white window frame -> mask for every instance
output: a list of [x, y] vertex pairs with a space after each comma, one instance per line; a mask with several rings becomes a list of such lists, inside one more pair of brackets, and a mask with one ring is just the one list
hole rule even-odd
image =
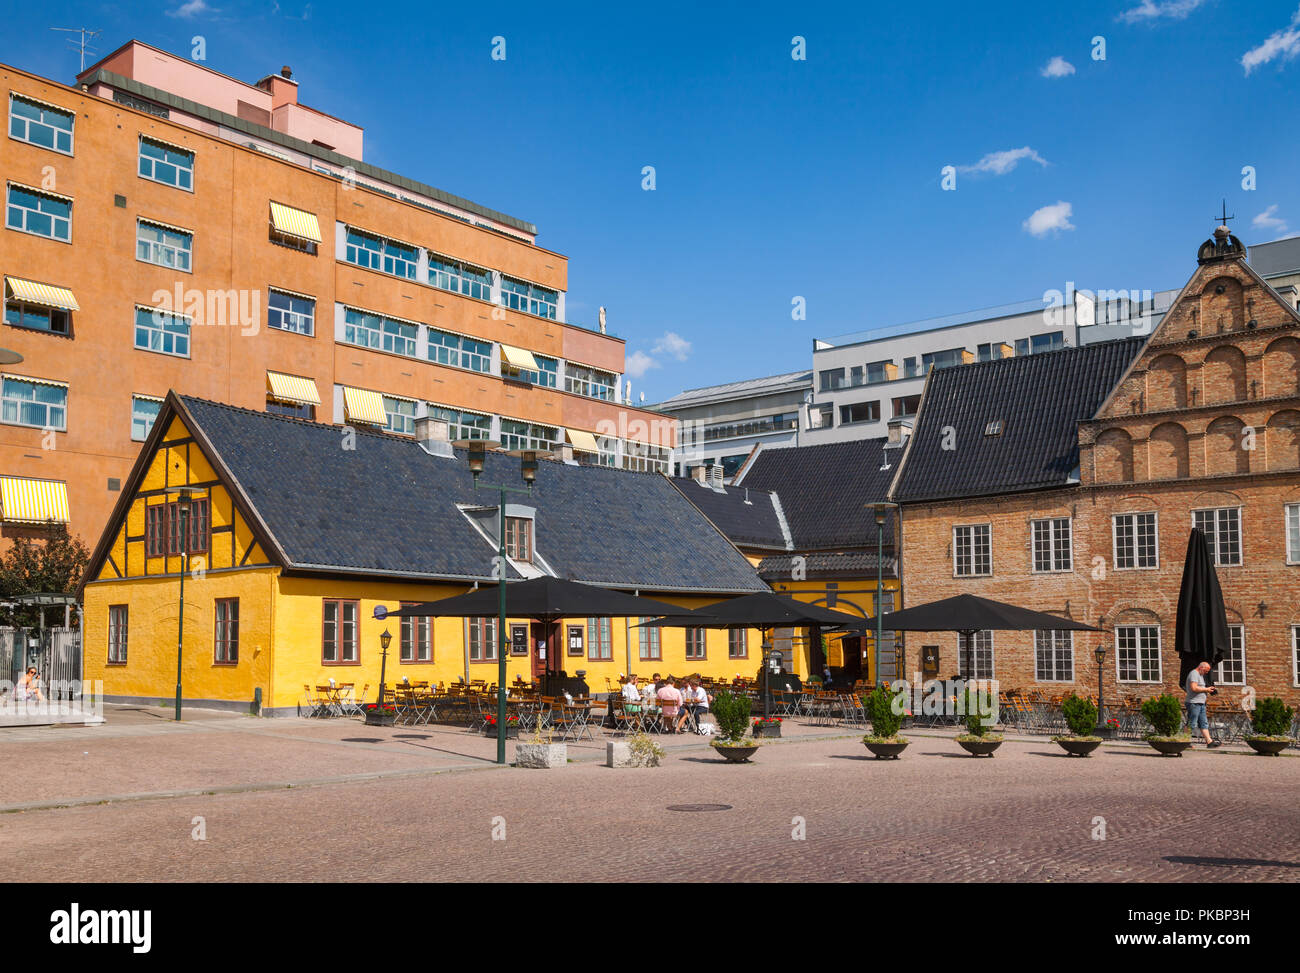
[[[972, 671], [964, 676], [968, 680], [991, 680], [996, 678], [996, 657], [994, 633], [990, 630], [981, 630], [974, 633], [974, 639], [970, 649], [970, 657], [972, 664]], [[988, 674], [981, 674], [979, 663], [980, 653], [985, 649], [979, 644], [987, 639]], [[957, 667], [960, 672], [967, 652], [961, 645], [962, 635], [958, 634], [958, 652]]]
[[[137, 165], [136, 170], [139, 177], [158, 184], [190, 193], [194, 193], [194, 175], [196, 154], [194, 150], [140, 133], [137, 149]], [[190, 157], [189, 167], [173, 162], [168, 162], [145, 156], [141, 150], [146, 141], [169, 151], [187, 153]], [[141, 171], [141, 165], [147, 158], [151, 172], [155, 170], [159, 163], [172, 166], [179, 172], [189, 173], [189, 185], [183, 185], [179, 182], [171, 182]]]
[[[454, 441], [468, 439], [481, 439], [486, 440], [491, 438], [491, 422], [492, 418], [490, 414], [461, 409], [430, 402], [428, 406], [428, 416], [438, 421], [444, 421], [448, 423], [449, 440]], [[464, 425], [465, 416], [488, 420], [486, 428]], [[455, 420], [434, 414], [438, 410], [456, 415]]]
[[[1244, 562], [1244, 538], [1242, 506], [1236, 506], [1193, 509], [1190, 513], [1192, 527], [1197, 527], [1197, 514], [1213, 514], [1211, 531], [1205, 531], [1212, 560], [1216, 566], [1241, 566]], [[1237, 559], [1233, 561], [1224, 561], [1220, 559], [1219, 515], [1227, 511], [1235, 512], [1236, 528], [1236, 551]]]
[[150, 402], [159, 405], [159, 411], [164, 400], [158, 397], [140, 394], [132, 394], [131, 428], [131, 441], [136, 442], [146, 441], [159, 413], [155, 412], [142, 436], [137, 437], [135, 432], [137, 417], [136, 406], [138, 402]]
[[[0, 374], [0, 424], [28, 428], [66, 432], [68, 427], [67, 422], [69, 385], [65, 383], [39, 380], [24, 376], [8, 374]], [[40, 386], [59, 388], [64, 392], [63, 404], [59, 406], [52, 403], [40, 403], [34, 399], [25, 399], [9, 398], [4, 395], [4, 384], [11, 381], [17, 383], [25, 383], [33, 388]], [[39, 405], [44, 407], [46, 420], [44, 423], [32, 423], [21, 421], [23, 405]], [[60, 409], [62, 413], [61, 423], [56, 425], [50, 421], [50, 413], [52, 409]], [[4, 418], [4, 413], [11, 404], [15, 407], [16, 418], [12, 421]]]
[[[1229, 679], [1225, 674], [1224, 666], [1227, 658], [1219, 663], [1216, 669], [1216, 683], [1220, 685], [1227, 685], [1242, 686], [1246, 685], [1246, 652], [1244, 624], [1228, 624], [1230, 639], [1230, 651], [1239, 651], [1241, 659], [1241, 679]], [[1233, 640], [1238, 644], [1232, 645]]]
[[[193, 249], [194, 235], [192, 231], [170, 226], [144, 217], [137, 217], [136, 256], [137, 261], [188, 274], [193, 273]], [[188, 237], [187, 246], [179, 246], [152, 240], [142, 239], [140, 233], [142, 226], [149, 226], [168, 234], [183, 235]], [[175, 262], [179, 254], [184, 254], [186, 258], [186, 266], [181, 266]], [[148, 246], [149, 257], [141, 255], [141, 244]], [[169, 263], [159, 257], [170, 255], [173, 262]]]
[[[381, 394], [385, 413], [388, 421], [385, 426], [385, 430], [395, 435], [408, 436], [414, 436], [414, 428], [418, 410], [417, 401], [404, 397]], [[398, 404], [409, 405], [411, 410], [409, 416], [403, 412], [395, 412], [390, 410], [391, 404]], [[394, 417], [404, 420], [401, 429], [394, 428]], [[409, 419], [409, 431], [406, 427], [408, 424]]]
[[[40, 101], [12, 90], [10, 94], [7, 131], [10, 138], [37, 147], [69, 156], [74, 155], [76, 111]], [[14, 115], [13, 106], [15, 101], [20, 101], [41, 110], [42, 114], [47, 111], [55, 111], [70, 116], [72, 124], [70, 129], [64, 130], [40, 120], [36, 120]], [[23, 124], [25, 133], [29, 131], [32, 125], [42, 126], [55, 132], [54, 145], [46, 146], [27, 137], [14, 134], [14, 121], [16, 116]], [[68, 146], [66, 150], [58, 147], [58, 133], [65, 131], [68, 136]]]
[[[133, 349], [185, 359], [191, 358], [193, 320], [191, 317], [161, 308], [152, 308], [136, 304], [133, 309], [132, 333], [133, 332]], [[184, 353], [152, 347], [152, 341], [148, 347], [143, 347], [137, 343], [137, 330], [141, 327], [138, 316], [138, 311], [149, 311], [151, 318], [157, 314], [165, 315], [177, 321], [184, 321], [186, 325]], [[179, 335], [175, 332], [168, 332], [164, 327], [153, 322], [154, 326], [148, 330], [161, 334], [165, 337], [170, 334], [174, 339]]]
[[[992, 542], [992, 525], [990, 521], [976, 523], [952, 525], [952, 554], [953, 578], [991, 577], [993, 573]], [[988, 571], [981, 571], [975, 570], [977, 566], [974, 530], [978, 528], [986, 528], [988, 540]], [[972, 531], [970, 543], [971, 572], [959, 572], [958, 551], [958, 530], [968, 530]]]
[[[1162, 627], [1158, 624], [1139, 623], [1127, 625], [1117, 625], [1114, 629], [1115, 661], [1115, 676], [1117, 683], [1153, 685], [1163, 683], [1163, 636]], [[1156, 634], [1155, 656], [1157, 665], [1156, 679], [1141, 679], [1142, 670], [1141, 659], [1142, 649], [1138, 633], [1139, 629], [1154, 629]], [[1135, 643], [1133, 650], [1136, 654], [1134, 666], [1138, 679], [1123, 679], [1120, 674], [1121, 653], [1120, 632], [1125, 629], [1132, 629], [1135, 633]]]
[[[72, 244], [72, 234], [74, 199], [14, 182], [8, 182], [6, 186], [5, 205], [5, 228], [11, 230], [62, 243]], [[13, 205], [10, 201], [10, 193], [15, 189], [40, 197], [67, 203], [68, 207], [67, 224], [67, 237], [63, 238], [54, 233], [46, 234], [28, 228], [28, 218], [23, 216], [22, 226], [17, 227], [9, 224], [9, 209]], [[64, 217], [49, 213], [43, 213], [50, 218], [52, 231], [58, 224]], [[34, 211], [22, 206], [15, 207], [25, 214], [43, 212], [39, 210]]]
[[[1300, 503], [1284, 504], [1283, 517], [1284, 541], [1286, 552], [1286, 564], [1291, 565], [1300, 564]], [[1292, 542], [1293, 537], [1295, 541], [1294, 546]]]
[[[1128, 511], [1112, 515], [1112, 561], [1114, 570], [1160, 570], [1160, 540], [1158, 511]], [[1148, 515], [1152, 517], [1153, 539], [1155, 558], [1155, 565], [1143, 565], [1139, 563], [1138, 522], [1136, 518]], [[1133, 518], [1133, 547], [1134, 563], [1130, 566], [1120, 565], [1118, 541], [1118, 529], [1121, 518]]]
[[[511, 449], [545, 451], [554, 451], [561, 442], [558, 428], [539, 423], [507, 417], [501, 417], [501, 432], [499, 438], [505, 448]], [[506, 432], [505, 423], [517, 423], [528, 427], [525, 433]], [[551, 438], [542, 438], [540, 433], [550, 429]], [[511, 441], [507, 441], [508, 436]]]
[[1291, 626], [1292, 640], [1292, 652], [1291, 652], [1293, 668], [1293, 686], [1300, 686], [1300, 624]]
[[[343, 343], [410, 358], [416, 357], [418, 347], [419, 323], [396, 318], [352, 306], [344, 305], [344, 332]], [[355, 323], [348, 321], [349, 312], [378, 321], [377, 328], [368, 322]], [[349, 340], [347, 334], [349, 328], [353, 329], [354, 336], [364, 336], [367, 341]], [[414, 334], [408, 336], [400, 331], [404, 328], [414, 329]], [[399, 343], [410, 351], [397, 348]], [[396, 326], [396, 330], [389, 326]]]
[[[278, 331], [309, 336], [314, 336], [314, 326], [316, 303], [316, 299], [308, 295], [299, 294], [279, 287], [268, 286], [268, 317], [267, 326]], [[280, 327], [270, 324], [269, 314], [272, 309], [270, 302], [271, 294], [276, 294], [298, 300], [311, 302], [312, 308], [310, 315], [306, 315], [301, 312], [279, 308], [274, 308], [279, 314], [282, 322], [289, 321], [299, 326], [291, 328]], [[302, 330], [301, 325], [305, 322], [307, 330]]]
[[[1074, 683], [1076, 671], [1075, 649], [1072, 632], [1067, 630], [1035, 630], [1034, 635], [1034, 665], [1036, 682], [1057, 683]], [[1056, 660], [1056, 653], [1063, 647], [1059, 644], [1063, 637], [1069, 656], [1069, 678], [1059, 677], [1059, 667]], [[1050, 669], [1055, 675], [1051, 678], [1046, 678], [1040, 675], [1040, 652], [1051, 662]], [[1039, 638], [1046, 636], [1046, 642]]]
[[[1058, 573], [1068, 573], [1073, 571], [1073, 552], [1072, 517], [1046, 517], [1031, 519], [1031, 572], [1039, 574]], [[1047, 559], [1050, 566], [1046, 568], [1039, 568], [1038, 563], [1037, 527], [1042, 524], [1047, 524]], [[1055, 567], [1060, 552], [1055, 529], [1057, 522], [1065, 521], [1066, 529], [1065, 543], [1067, 558], [1066, 567]]]

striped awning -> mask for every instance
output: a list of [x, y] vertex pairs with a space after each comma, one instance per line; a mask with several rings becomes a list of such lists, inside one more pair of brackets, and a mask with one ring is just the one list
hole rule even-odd
[[6, 277], [5, 282], [8, 296], [18, 300], [47, 307], [64, 309], [74, 311], [80, 311], [80, 307], [71, 291], [68, 289], [13, 277]]
[[352, 421], [378, 425], [387, 425], [388, 420], [380, 393], [345, 386], [343, 390], [345, 409], [348, 421]]
[[48, 521], [65, 524], [70, 522], [66, 482], [41, 480], [15, 477], [0, 477], [0, 502], [5, 523], [44, 523]]
[[300, 210], [272, 201], [270, 205], [272, 223], [276, 231], [320, 245], [322, 238], [318, 219], [315, 214]]
[[591, 453], [598, 453], [599, 451], [597, 443], [593, 434], [586, 431], [569, 428], [566, 430], [569, 441], [575, 448], [581, 451]]
[[284, 402], [317, 406], [322, 403], [314, 379], [285, 374], [267, 370], [268, 390], [273, 397]]
[[503, 356], [508, 364], [518, 368], [536, 372], [540, 371], [540, 367], [530, 351], [502, 343], [501, 348]]

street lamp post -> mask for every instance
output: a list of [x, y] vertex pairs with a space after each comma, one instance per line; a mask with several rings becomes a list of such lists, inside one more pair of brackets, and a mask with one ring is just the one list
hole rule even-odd
[[897, 504], [889, 502], [877, 502], [865, 505], [873, 510], [877, 529], [877, 583], [875, 607], [876, 623], [875, 653], [876, 659], [876, 683], [879, 684], [879, 665], [883, 633], [883, 527], [889, 511], [897, 509]]
[[177, 654], [177, 680], [175, 690], [175, 720], [180, 721], [182, 717], [182, 673], [185, 578], [189, 571], [189, 526], [193, 494], [199, 492], [197, 488], [183, 487], [178, 489], [179, 495], [177, 504], [182, 562], [180, 574]]
[[497, 722], [497, 763], [504, 765], [506, 761], [505, 743], [507, 730], [506, 721], [507, 666], [506, 639], [506, 493], [531, 493], [536, 477], [539, 459], [550, 457], [548, 452], [537, 450], [511, 450], [508, 455], [521, 457], [521, 476], [527, 484], [527, 489], [480, 483], [479, 478], [484, 469], [486, 452], [490, 449], [497, 449], [501, 444], [489, 439], [456, 440], [452, 446], [467, 449], [469, 466], [473, 477], [475, 489], [493, 489], [499, 492], [498, 555], [493, 574], [497, 577], [499, 591], [497, 635], [498, 673]]
[[1106, 652], [1105, 644], [1099, 644], [1094, 651], [1095, 658], [1097, 662], [1098, 702], [1096, 734], [1103, 737], [1109, 734], [1109, 729], [1106, 725], [1104, 703], [1102, 678]]

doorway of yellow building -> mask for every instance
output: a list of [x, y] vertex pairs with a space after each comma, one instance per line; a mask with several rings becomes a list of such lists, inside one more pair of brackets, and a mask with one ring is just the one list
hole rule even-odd
[[530, 649], [532, 678], [534, 682], [541, 682], [550, 674], [558, 674], [560, 667], [558, 656], [560, 649], [558, 634], [561, 626], [557, 623], [548, 623], [533, 621], [530, 626]]

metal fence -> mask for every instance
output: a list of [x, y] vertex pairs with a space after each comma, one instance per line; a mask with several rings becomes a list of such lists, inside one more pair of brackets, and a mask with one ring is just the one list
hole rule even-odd
[[7, 627], [0, 627], [0, 678], [15, 683], [29, 666], [36, 666], [42, 686], [49, 692], [54, 689], [61, 698], [80, 698], [83, 676], [82, 644], [80, 631], [73, 628], [30, 629]]

